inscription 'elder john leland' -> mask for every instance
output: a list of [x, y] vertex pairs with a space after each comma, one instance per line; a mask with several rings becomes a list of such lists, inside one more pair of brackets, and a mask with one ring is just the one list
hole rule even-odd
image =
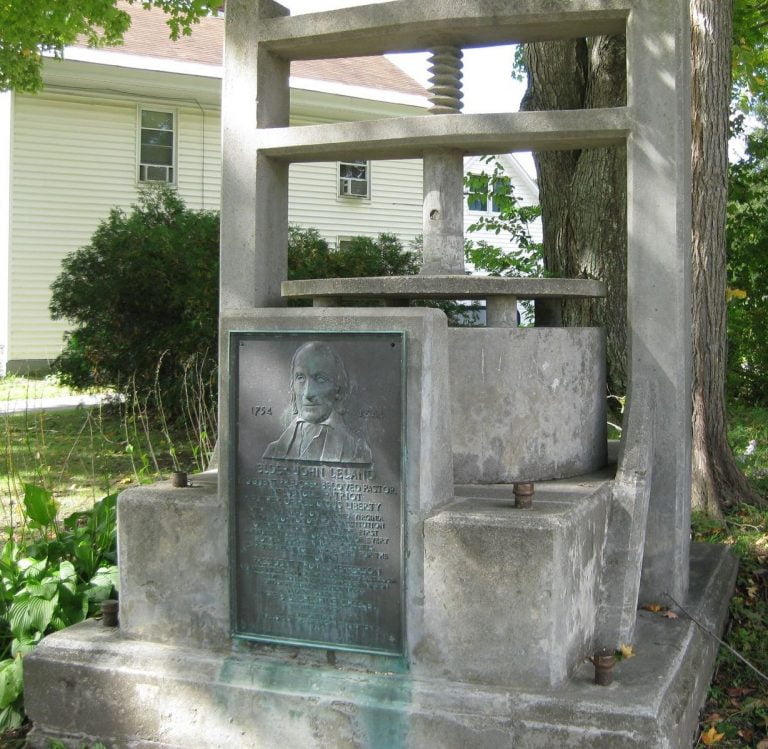
[[235, 490], [233, 499], [234, 635], [251, 639], [397, 654], [403, 651], [402, 598], [402, 410], [403, 334], [311, 334], [277, 333], [235, 333], [232, 339], [233, 406], [238, 417], [232, 437], [236, 445]]

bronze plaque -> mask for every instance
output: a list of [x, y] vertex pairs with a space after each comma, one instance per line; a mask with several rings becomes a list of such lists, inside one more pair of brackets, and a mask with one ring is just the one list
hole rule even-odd
[[403, 654], [403, 491], [404, 333], [347, 333], [235, 332], [230, 335], [231, 411], [231, 539], [233, 623], [234, 636], [262, 641], [398, 655]]

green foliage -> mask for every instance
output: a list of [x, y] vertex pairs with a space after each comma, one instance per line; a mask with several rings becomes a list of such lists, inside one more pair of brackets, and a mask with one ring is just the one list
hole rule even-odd
[[485, 241], [467, 242], [465, 249], [466, 259], [478, 270], [496, 276], [530, 277], [543, 275], [543, 253], [541, 245], [533, 241], [530, 231], [531, 224], [540, 214], [540, 206], [524, 206], [515, 194], [509, 178], [504, 173], [503, 165], [492, 156], [486, 158], [486, 163], [494, 163], [492, 175], [480, 174], [469, 174], [464, 178], [468, 205], [493, 203], [494, 213], [480, 216], [474, 223], [467, 227], [468, 232], [490, 231], [497, 235], [508, 234], [513, 247], [504, 248], [491, 245]]
[[292, 226], [289, 229], [288, 262], [288, 276], [289, 280], [325, 278], [342, 278], [376, 276], [409, 275], [417, 273], [420, 267], [416, 252], [406, 251], [394, 234], [382, 233], [375, 239], [363, 236], [354, 237], [342, 243], [340, 248], [332, 249], [316, 230]]
[[79, 622], [96, 613], [101, 602], [115, 595], [118, 583], [116, 560], [116, 495], [110, 495], [95, 503], [91, 509], [71, 514], [61, 522], [56, 520], [57, 506], [49, 491], [27, 483], [24, 488], [24, 521], [11, 535], [0, 553], [0, 731], [18, 728], [24, 721], [22, 689], [23, 656], [34, 648], [43, 636]]
[[[117, 208], [98, 226], [89, 245], [65, 257], [61, 272], [53, 284], [50, 309], [54, 319], [65, 318], [77, 326], [66, 340], [65, 349], [53, 364], [64, 383], [77, 387], [112, 387], [122, 392], [158, 390], [171, 413], [180, 410], [182, 373], [195, 353], [217, 351], [219, 218], [217, 212], [189, 210], [171, 187], [162, 186], [143, 189], [129, 214]], [[214, 356], [204, 374], [211, 383], [215, 378]]]
[[[131, 22], [129, 14], [118, 6], [117, 0], [24, 0], [4, 0], [0, 5], [0, 90], [14, 89], [18, 91], [35, 92], [42, 88], [41, 70], [44, 53], [51, 53], [61, 58], [65, 46], [73, 44], [81, 34], [94, 47], [120, 44]], [[194, 23], [217, 8], [219, 4], [201, 0], [126, 0], [130, 4], [140, 3], [145, 8], [156, 8], [168, 13], [169, 36], [173, 39], [190, 34]]]
[[[130, 213], [115, 208], [97, 228], [89, 245], [67, 256], [52, 287], [51, 314], [56, 319], [66, 318], [75, 326], [66, 339], [65, 348], [53, 365], [63, 383], [79, 388], [96, 387], [116, 389], [132, 401], [153, 396], [155, 406], [142, 400], [141, 408], [162, 409], [170, 422], [183, 413], [190, 398], [187, 373], [193, 369], [198, 390], [193, 399], [215, 402], [218, 311], [219, 227], [218, 213], [190, 210], [171, 187], [161, 186], [142, 190]], [[396, 236], [382, 233], [378, 238], [356, 237], [333, 251], [315, 229], [289, 228], [288, 275], [290, 279], [414, 274], [418, 269], [418, 254], [404, 250]]]
[[734, 0], [733, 11], [733, 32], [732, 63], [734, 92], [733, 96], [735, 107], [744, 113], [750, 112], [758, 102], [767, 102], [766, 92], [768, 88], [768, 0]]
[[746, 403], [768, 405], [768, 294], [768, 275], [764, 272], [768, 262], [768, 130], [760, 129], [747, 136], [747, 157], [741, 162], [731, 165], [730, 172], [727, 231], [728, 253], [727, 257], [729, 293], [728, 328], [728, 392], [731, 399]]

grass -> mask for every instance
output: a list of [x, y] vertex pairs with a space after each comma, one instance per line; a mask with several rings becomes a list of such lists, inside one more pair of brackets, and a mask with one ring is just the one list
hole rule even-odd
[[[30, 408], [17, 413], [0, 415], [0, 528], [13, 524], [25, 483], [37, 484], [51, 491], [59, 506], [61, 517], [82, 509], [109, 493], [127, 486], [165, 478], [174, 469], [193, 471], [204, 468], [204, 459], [185, 425], [170, 426], [149, 418], [145, 412], [113, 403], [99, 407], [47, 411], [34, 409], [34, 400], [30, 397]], [[0, 400], [22, 392], [39, 394], [35, 398], [72, 394], [70, 390], [50, 381], [15, 377], [0, 379]]]

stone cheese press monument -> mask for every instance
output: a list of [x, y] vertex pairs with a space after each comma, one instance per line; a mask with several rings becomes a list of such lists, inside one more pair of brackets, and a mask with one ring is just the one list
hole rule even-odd
[[[690, 459], [690, 178], [687, 2], [680, 0], [407, 0], [294, 17], [272, 0], [230, 0], [227, 6], [222, 213], [220, 469], [195, 478], [187, 489], [161, 485], [127, 490], [119, 501], [120, 627], [112, 630], [90, 621], [49, 637], [25, 661], [27, 706], [35, 725], [30, 745], [43, 747], [51, 737], [73, 746], [97, 738], [114, 747], [456, 748], [473, 747], [689, 747], [714, 662], [716, 644], [682, 613], [676, 621], [638, 610], [638, 603], [675, 600], [714, 630], [723, 625], [736, 564], [723, 550], [689, 543]], [[597, 280], [481, 278], [465, 276], [462, 257], [462, 156], [473, 153], [624, 146], [628, 161], [628, 294], [631, 382], [617, 466], [606, 463], [603, 331], [554, 325], [560, 298], [604, 295]], [[422, 157], [424, 165], [424, 271], [416, 277], [286, 282], [288, 168], [292, 162]], [[460, 49], [470, 46], [597, 35], [627, 34], [628, 106], [610, 109], [481, 115], [460, 115]], [[290, 60], [433, 49], [434, 112], [428, 117], [288, 127]], [[488, 327], [450, 330], [441, 311], [407, 304], [422, 299], [487, 299]], [[615, 666], [611, 686], [597, 685], [591, 656], [630, 643], [638, 655]], [[537, 327], [516, 327], [518, 298], [536, 299]], [[534, 504], [527, 508], [512, 487], [535, 482]], [[383, 307], [337, 306], [342, 299], [384, 299]], [[285, 308], [290, 297], [312, 298], [313, 308]]]

